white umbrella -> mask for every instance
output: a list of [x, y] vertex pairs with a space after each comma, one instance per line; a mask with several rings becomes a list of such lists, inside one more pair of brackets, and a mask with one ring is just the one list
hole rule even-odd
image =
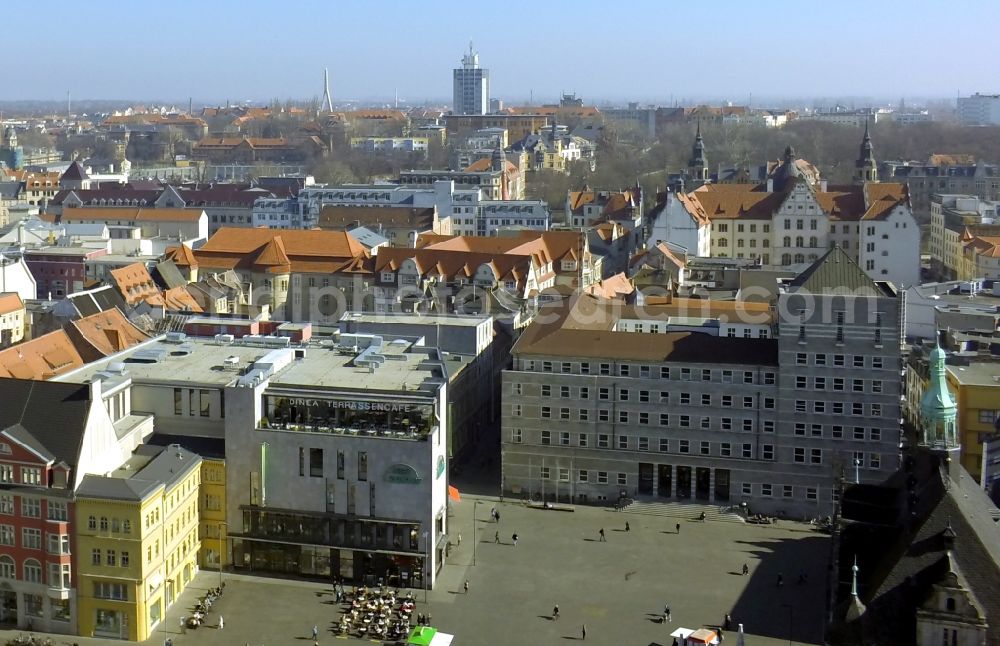
[[743, 625], [741, 622], [738, 626], [737, 646], [745, 646], [745, 641]]

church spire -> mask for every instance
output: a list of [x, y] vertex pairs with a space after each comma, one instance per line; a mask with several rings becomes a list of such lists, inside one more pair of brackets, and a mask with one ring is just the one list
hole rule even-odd
[[939, 344], [930, 352], [928, 358], [930, 382], [922, 397], [920, 406], [921, 410], [920, 428], [921, 434], [921, 444], [937, 449], [954, 450], [958, 448], [956, 428], [957, 405], [947, 385], [945, 361], [946, 354]]
[[873, 182], [878, 182], [877, 165], [873, 151], [869, 128], [869, 123], [866, 119], [865, 129], [863, 139], [860, 147], [859, 156], [855, 163], [856, 167], [855, 176], [856, 183]]
[[690, 175], [696, 180], [701, 183], [705, 183], [708, 179], [708, 163], [705, 154], [705, 150], [699, 119], [697, 126], [696, 135], [692, 150], [692, 155], [688, 162], [688, 167]]

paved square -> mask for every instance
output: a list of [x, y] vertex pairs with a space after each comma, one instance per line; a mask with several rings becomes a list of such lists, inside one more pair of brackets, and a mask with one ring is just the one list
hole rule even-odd
[[[526, 508], [519, 503], [498, 504], [494, 498], [465, 497], [452, 507], [451, 534], [453, 541], [462, 533], [462, 545], [454, 547], [436, 589], [427, 594], [417, 591], [417, 612], [431, 614], [433, 626], [455, 635], [455, 646], [510, 644], [558, 644], [581, 637], [581, 626], [587, 624], [587, 643], [615, 645], [671, 644], [670, 632], [679, 627], [719, 626], [727, 612], [745, 625], [747, 646], [788, 644], [790, 621], [794, 643], [821, 644], [829, 538], [797, 523], [760, 526], [611, 511], [602, 508], [576, 507], [574, 512]], [[329, 628], [341, 616], [328, 585], [268, 578], [226, 575], [226, 590], [209, 615], [209, 626], [180, 634], [179, 619], [206, 589], [218, 585], [218, 573], [202, 571], [167, 615], [166, 629], [175, 646], [232, 644], [237, 646], [311, 643], [312, 625], [320, 627], [320, 644], [372, 642], [333, 636]], [[109, 641], [56, 636], [56, 644], [114, 643]], [[669, 603], [673, 621], [664, 625], [654, 621]], [[501, 512], [499, 526], [488, 519], [493, 506]], [[473, 543], [472, 518], [476, 509], [478, 543]], [[162, 645], [162, 632], [145, 643]], [[219, 612], [225, 617], [225, 629], [216, 628]], [[726, 633], [727, 643], [736, 644], [735, 631]], [[558, 621], [551, 618], [555, 604], [561, 609]], [[800, 571], [805, 573], [809, 583], [797, 584]], [[749, 564], [750, 576], [741, 576], [742, 564]], [[784, 586], [776, 587], [777, 574], [783, 573]], [[512, 546], [511, 534], [519, 533], [518, 546]], [[603, 526], [607, 541], [598, 540]], [[462, 588], [467, 579], [470, 587], [467, 595]], [[493, 542], [498, 530], [502, 544]]]

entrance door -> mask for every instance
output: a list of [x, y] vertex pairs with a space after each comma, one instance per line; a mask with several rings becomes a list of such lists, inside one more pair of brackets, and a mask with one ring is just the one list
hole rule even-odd
[[660, 497], [671, 498], [673, 494], [672, 489], [672, 465], [659, 464], [658, 467], [658, 483], [657, 492]]
[[727, 469], [715, 469], [715, 501], [730, 501], [730, 471]]
[[710, 500], [710, 494], [711, 472], [710, 468], [704, 467], [698, 467], [696, 470], [696, 488], [695, 495], [698, 500]]
[[650, 463], [639, 463], [639, 478], [638, 493], [641, 494], [651, 495], [653, 491], [653, 465]]
[[677, 498], [682, 499], [689, 499], [691, 495], [692, 467], [687, 466], [677, 466]]
[[18, 612], [17, 605], [17, 593], [11, 590], [0, 590], [0, 623], [13, 625], [17, 623], [17, 616]]

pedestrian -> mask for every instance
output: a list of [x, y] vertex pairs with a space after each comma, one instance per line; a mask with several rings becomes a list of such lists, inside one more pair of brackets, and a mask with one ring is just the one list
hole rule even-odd
[[497, 514], [497, 510], [496, 507], [492, 507], [490, 514], [492, 520], [496, 521]]
[[516, 547], [518, 539], [518, 534], [516, 533], [515, 532], [512, 536], [513, 547], [514, 546]]
[[495, 534], [495, 543], [498, 544], [500, 543], [499, 531], [496, 531]]
[[552, 612], [553, 620], [557, 620], [559, 617], [559, 606], [555, 605]]
[[742, 575], [746, 576], [749, 572], [749, 568], [747, 563], [744, 563], [742, 567]]
[[180, 631], [182, 634], [186, 634], [186, 617], [182, 615], [179, 620], [180, 626]]
[[424, 617], [422, 613], [418, 613], [417, 618], [417, 624], [419, 625], [423, 625], [424, 621]]
[[458, 533], [457, 538], [457, 545], [460, 546], [462, 542], [462, 537], [461, 533]]
[[604, 542], [606, 542], [605, 531], [602, 527], [599, 531], [599, 541]]
[[681, 527], [679, 522], [676, 525], [676, 534], [678, 534], [679, 535]]
[[626, 521], [625, 526], [625, 530], [626, 532], [630, 532], [630, 526], [628, 521]]
[[777, 576], [776, 584], [778, 588], [782, 587], [783, 583], [783, 576], [780, 572]]
[[495, 517], [495, 522], [498, 523], [500, 522], [500, 515], [498, 511], [495, 513], [494, 519]]
[[431, 616], [432, 615], [428, 614], [426, 615], [425, 616], [425, 625], [430, 626], [431, 624]]
[[312, 629], [312, 637], [314, 641], [318, 639], [318, 626], [314, 625]]
[[583, 624], [581, 630], [581, 639], [584, 640], [586, 639], [587, 629], [586, 631], [586, 626], [587, 625]]
[[465, 580], [464, 585], [464, 590], [465, 594], [468, 594], [469, 590], [469, 581], [467, 580]]
[[664, 613], [665, 621], [672, 622], [672, 616], [671, 609], [669, 605], [670, 604], [666, 604], [664, 608]]
[[218, 629], [223, 631], [224, 627], [224, 619], [222, 615], [219, 616], [218, 625]]

